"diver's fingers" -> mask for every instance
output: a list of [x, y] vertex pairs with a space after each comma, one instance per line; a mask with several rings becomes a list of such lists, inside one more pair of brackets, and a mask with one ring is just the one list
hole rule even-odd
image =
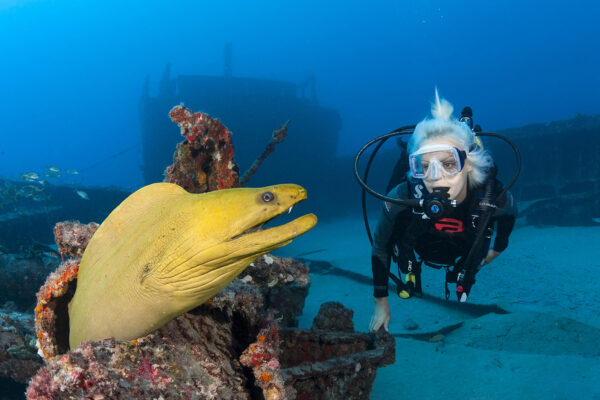
[[381, 324], [381, 323], [380, 319], [373, 316], [370, 323], [370, 330], [371, 332], [375, 332], [380, 328]]
[[378, 317], [373, 324], [373, 332], [377, 332], [381, 326], [381, 321]]
[[384, 328], [386, 332], [389, 332], [389, 326], [390, 318], [386, 318], [385, 322], [384, 323]]

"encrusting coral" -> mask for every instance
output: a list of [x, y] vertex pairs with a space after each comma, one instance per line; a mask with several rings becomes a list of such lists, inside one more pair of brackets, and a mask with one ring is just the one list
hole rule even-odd
[[83, 256], [83, 252], [92, 236], [98, 228], [99, 224], [92, 222], [88, 224], [82, 224], [78, 221], [68, 221], [57, 223], [54, 228], [55, 241], [56, 241], [61, 256], [67, 255], [74, 258]]
[[207, 114], [199, 112], [195, 113], [184, 106], [176, 106], [170, 111], [169, 115], [173, 122], [177, 123], [185, 140], [177, 145], [173, 164], [165, 170], [165, 182], [176, 183], [192, 193], [200, 193], [239, 186], [239, 168], [234, 159], [234, 150], [231, 132], [217, 119], [213, 119]]
[[35, 310], [35, 324], [37, 339], [38, 352], [46, 361], [57, 355], [65, 352], [69, 349], [68, 340], [68, 314], [66, 307], [71, 299], [75, 290], [77, 276], [79, 265], [79, 259], [69, 259], [60, 265], [56, 271], [49, 275], [46, 281], [37, 294], [38, 301]]
[[[42, 337], [52, 338], [51, 351], [44, 351], [48, 363], [32, 380], [28, 389], [28, 399], [51, 398], [55, 396], [71, 396], [76, 398], [97, 395], [113, 398], [132, 399], [163, 396], [163, 398], [249, 399], [248, 382], [242, 367], [237, 359], [261, 326], [267, 323], [264, 319], [274, 305], [268, 302], [266, 293], [273, 288], [261, 283], [265, 273], [254, 276], [253, 271], [261, 271], [261, 266], [249, 268], [243, 279], [237, 279], [202, 306], [177, 318], [155, 332], [142, 338], [127, 342], [110, 339], [84, 343], [76, 348], [65, 353], [56, 352], [60, 347], [55, 344], [66, 340], [54, 336], [68, 333], [56, 329], [50, 324], [40, 325], [38, 334]], [[285, 284], [289, 297], [297, 297], [296, 292], [305, 293], [300, 286], [309, 284], [305, 276], [306, 266], [302, 266], [301, 271], [296, 271], [296, 267], [288, 266], [290, 274], [299, 278], [299, 283], [294, 280], [286, 280]], [[52, 308], [55, 320], [66, 313], [67, 299], [54, 302], [63, 309]], [[278, 264], [281, 259], [272, 256], [271, 265]], [[48, 282], [64, 281], [53, 276]], [[59, 271], [73, 271], [64, 265]], [[76, 260], [70, 260], [66, 264], [76, 264]], [[43, 331], [44, 327], [55, 331]]]
[[252, 369], [255, 380], [255, 384], [261, 388], [265, 399], [270, 400], [292, 399], [296, 397], [296, 392], [291, 385], [286, 385], [281, 373], [281, 365], [279, 361], [279, 342], [278, 325], [272, 318], [267, 321], [265, 328], [261, 329], [256, 338], [257, 340], [249, 345], [244, 351], [240, 357], [240, 361], [243, 365]]

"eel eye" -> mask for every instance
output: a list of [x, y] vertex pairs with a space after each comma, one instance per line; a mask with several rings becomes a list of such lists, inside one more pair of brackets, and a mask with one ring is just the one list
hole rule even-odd
[[275, 197], [273, 193], [269, 192], [266, 192], [262, 194], [262, 200], [265, 202], [271, 202]]

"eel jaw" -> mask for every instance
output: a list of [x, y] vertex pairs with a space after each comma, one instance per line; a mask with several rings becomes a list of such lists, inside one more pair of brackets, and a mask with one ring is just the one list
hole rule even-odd
[[[239, 238], [243, 236], [244, 235], [256, 232], [261, 231], [263, 226], [283, 214], [283, 212], [281, 213], [276, 215], [264, 221], [260, 222], [253, 226], [247, 229], [243, 232], [237, 235], [233, 236], [230, 240], [234, 240]], [[293, 205], [289, 207], [287, 214], [290, 214], [292, 210], [295, 205]]]
[[240, 257], [242, 252], [246, 256], [252, 255], [257, 257], [290, 243], [296, 237], [305, 233], [316, 225], [317, 217], [311, 213], [302, 216], [282, 225], [262, 230], [255, 227], [251, 228], [252, 232], [248, 232], [238, 236], [228, 243], [238, 249], [233, 251]]

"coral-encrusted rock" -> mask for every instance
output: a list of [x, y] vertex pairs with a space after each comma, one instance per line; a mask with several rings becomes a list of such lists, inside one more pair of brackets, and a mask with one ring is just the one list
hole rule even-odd
[[239, 186], [239, 169], [234, 159], [234, 150], [231, 132], [217, 119], [213, 119], [208, 115], [200, 112], [195, 113], [183, 106], [176, 106], [169, 113], [172, 120], [180, 126], [182, 136], [187, 139], [183, 142], [178, 144], [174, 157], [174, 163], [165, 170], [165, 181], [178, 184], [191, 193], [200, 193]]
[[310, 283], [310, 277], [308, 273], [308, 267], [302, 262], [289, 258], [283, 258], [267, 254], [255, 261], [242, 275], [242, 280], [247, 280], [252, 283], [247, 276], [251, 277], [254, 283], [259, 285], [264, 295], [266, 308], [277, 310], [279, 315], [277, 316], [281, 326], [298, 326], [297, 316], [302, 315], [305, 299], [308, 294]]
[[252, 326], [257, 326], [261, 323], [264, 316], [263, 314], [265, 310], [264, 297], [261, 289], [259, 286], [245, 282], [239, 279], [234, 279], [228, 286], [214, 296], [205, 304], [198, 308], [217, 309], [226, 313], [229, 318], [233, 318], [234, 313], [241, 314], [246, 321]]
[[388, 334], [377, 336], [373, 334], [298, 330], [300, 329], [280, 329], [280, 351], [281, 373], [286, 384], [292, 384], [298, 399], [325, 400], [368, 400], [378, 367], [392, 364], [395, 359], [395, 342], [393, 337]]
[[54, 230], [55, 240], [58, 246], [60, 253], [76, 258], [81, 257], [91, 238], [99, 226], [99, 224], [92, 222], [88, 224], [82, 224], [78, 221], [70, 222], [60, 222], [56, 224]]
[[[358, 400], [368, 400], [378, 367], [391, 364], [395, 361], [395, 342], [393, 337], [387, 333], [378, 335], [335, 330], [316, 329], [314, 324], [311, 331], [287, 328], [280, 329], [272, 320], [258, 334], [255, 342], [250, 344], [240, 358], [242, 364], [252, 368], [256, 386], [260, 387], [265, 400], [309, 399], [314, 400], [335, 400], [339, 399]], [[337, 303], [327, 303], [322, 305], [319, 313], [321, 319], [332, 318], [338, 315], [350, 319], [351, 326], [352, 311]], [[344, 320], [340, 327], [331, 323], [331, 327], [348, 329], [348, 321]]]
[[[312, 330], [291, 329], [287, 328], [279, 330], [280, 344], [279, 360], [281, 364], [281, 374], [287, 385], [292, 385], [297, 394], [297, 399], [326, 400], [344, 399], [351, 400], [368, 400], [378, 367], [392, 364], [395, 360], [395, 339], [387, 333], [378, 335], [362, 333], [319, 330], [314, 325]], [[318, 314], [325, 315], [332, 309], [331, 305], [323, 304]], [[351, 310], [340, 310], [337, 304], [333, 306], [340, 315], [349, 315]]]
[[27, 399], [76, 398], [131, 399], [150, 399], [154, 398], [173, 399], [249, 399], [244, 374], [233, 352], [234, 322], [226, 319], [224, 315], [216, 316], [219, 322], [206, 311], [184, 315], [170, 322], [155, 333], [133, 342], [118, 342], [112, 339], [84, 343], [63, 356], [54, 359], [33, 378], [27, 390]]
[[76, 285], [76, 281], [79, 265], [79, 259], [73, 259], [62, 263], [58, 269], [53, 273], [49, 275], [45, 283], [40, 289], [37, 295], [38, 302], [35, 310], [36, 332], [38, 340], [37, 343], [40, 355], [46, 360], [49, 360], [56, 355], [65, 353], [69, 348], [68, 313], [67, 306], [74, 294]]
[[245, 366], [252, 368], [255, 379], [255, 384], [261, 388], [263, 395], [266, 400], [277, 400], [292, 399], [296, 398], [296, 393], [292, 386], [285, 383], [280, 370], [279, 353], [279, 342], [278, 327], [275, 321], [270, 320], [265, 328], [262, 329], [257, 336], [257, 340], [246, 348], [240, 358], [241, 363]]
[[0, 311], [0, 378], [9, 378], [19, 383], [23, 384], [27, 382], [43, 364], [42, 360], [37, 354], [37, 350], [35, 344], [35, 333], [33, 316], [14, 312], [8, 312]]
[[[294, 298], [296, 290], [306, 294], [309, 280], [306, 275], [307, 267], [300, 263], [269, 256], [266, 261], [260, 259], [254, 267], [250, 267], [243, 279], [237, 279], [203, 305], [179, 317], [152, 334], [132, 342], [118, 342], [107, 340], [86, 343], [68, 352], [67, 306], [74, 290], [79, 259], [66, 261], [47, 281], [38, 294], [36, 313], [39, 346], [48, 363], [31, 382], [28, 392], [28, 398], [78, 397], [135, 398], [157, 397], [162, 394], [163, 398], [242, 399], [250, 398], [246, 376], [238, 359], [265, 323], [268, 308], [274, 307], [265, 299], [274, 287], [281, 286], [279, 293], [287, 293]], [[283, 276], [270, 286], [263, 282], [271, 276]], [[298, 315], [287, 310], [288, 319], [294, 320]], [[267, 267], [277, 271], [270, 274], [262, 269]]]
[[352, 320], [353, 316], [353, 310], [344, 307], [341, 303], [335, 302], [328, 302], [322, 304], [317, 315], [313, 322], [312, 330], [324, 330], [353, 332], [354, 328]]
[[[65, 353], [69, 349], [68, 334], [68, 317], [67, 306], [74, 294], [79, 265], [79, 258], [74, 258], [62, 263], [57, 270], [49, 275], [37, 294], [37, 305], [35, 311], [36, 325], [39, 353], [46, 361], [57, 355]], [[84, 225], [76, 221], [74, 222], [58, 222], [54, 228], [55, 240], [61, 253], [73, 257], [80, 257], [99, 225], [95, 223]]]
[[296, 260], [266, 254], [260, 257], [245, 270], [240, 276], [233, 281], [223, 290], [209, 300], [208, 305], [224, 310], [230, 313], [234, 311], [243, 313], [245, 318], [254, 326], [259, 326], [265, 318], [267, 310], [275, 311], [277, 320], [280, 326], [291, 327], [298, 325], [297, 317], [301, 314], [310, 285], [310, 280], [307, 266]]

